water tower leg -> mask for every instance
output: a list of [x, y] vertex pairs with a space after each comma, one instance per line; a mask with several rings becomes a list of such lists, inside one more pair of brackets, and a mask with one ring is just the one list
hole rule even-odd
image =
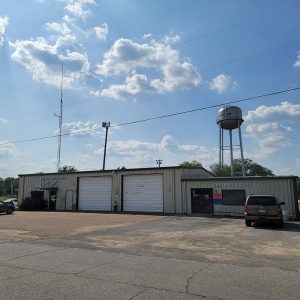
[[221, 170], [223, 170], [224, 160], [224, 132], [222, 127], [221, 129]]
[[231, 176], [234, 176], [233, 159], [233, 151], [232, 136], [232, 130], [229, 130], [230, 142], [230, 150], [231, 166]]
[[242, 172], [242, 176], [245, 176], [245, 169], [244, 160], [243, 151], [242, 138], [240, 125], [238, 128], [239, 132], [240, 148], [241, 154], [241, 158]]
[[222, 160], [222, 136], [221, 138], [222, 133], [221, 130], [222, 130], [220, 126], [219, 131], [219, 167], [221, 170], [222, 166], [221, 168], [222, 164], [221, 166]]

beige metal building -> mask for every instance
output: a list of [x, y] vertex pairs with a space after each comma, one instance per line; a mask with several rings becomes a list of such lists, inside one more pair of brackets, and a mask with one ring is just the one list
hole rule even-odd
[[285, 211], [291, 217], [299, 216], [296, 193], [296, 177], [239, 177], [219, 178], [215, 177], [208, 171], [203, 168], [164, 167], [160, 168], [131, 169], [103, 171], [93, 171], [66, 173], [56, 173], [24, 174], [20, 175], [19, 200], [36, 195], [48, 201], [48, 209], [57, 210], [138, 212], [181, 214], [227, 215], [234, 216], [243, 215], [243, 207], [246, 197], [251, 194], [274, 194], [282, 201], [286, 202]]
[[183, 213], [182, 201], [181, 180], [186, 179], [198, 179], [202, 178], [213, 177], [212, 174], [203, 168], [164, 167], [160, 168], [134, 169], [103, 171], [93, 171], [89, 172], [24, 174], [20, 175], [19, 194], [19, 199], [24, 199], [30, 197], [34, 194], [39, 196], [48, 201], [50, 209], [63, 210], [104, 211], [115, 211], [113, 210], [128, 212], [132, 211], [139, 212], [172, 213]]
[[286, 216], [292, 218], [299, 217], [299, 209], [297, 203], [296, 177], [292, 176], [271, 176], [267, 177], [257, 176], [251, 177], [224, 177], [204, 178], [200, 180], [182, 180], [182, 197], [184, 213], [190, 214], [199, 212], [210, 213], [214, 215], [218, 215], [243, 216], [243, 209], [246, 197], [252, 194], [269, 195], [274, 195], [281, 201], [286, 203], [283, 209]]

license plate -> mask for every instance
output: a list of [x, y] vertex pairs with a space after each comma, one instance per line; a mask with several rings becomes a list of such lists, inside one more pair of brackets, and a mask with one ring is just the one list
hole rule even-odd
[[266, 212], [265, 209], [261, 208], [259, 209], [259, 213], [265, 213]]

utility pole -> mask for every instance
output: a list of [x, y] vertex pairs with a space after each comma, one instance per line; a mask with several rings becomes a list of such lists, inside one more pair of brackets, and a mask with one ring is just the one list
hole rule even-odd
[[105, 170], [105, 165], [106, 155], [107, 139], [108, 133], [108, 129], [110, 126], [110, 122], [102, 122], [102, 127], [106, 129], [105, 140], [104, 150], [103, 163], [103, 170]]
[[162, 163], [162, 160], [161, 159], [157, 159], [159, 160], [156, 160], [156, 164], [157, 162], [159, 169]]
[[57, 159], [57, 171], [59, 171], [61, 158], [61, 147], [62, 129], [62, 125], [63, 107], [63, 79], [64, 75], [63, 62], [62, 65], [62, 70], [61, 87], [61, 91], [60, 108], [60, 113], [58, 116], [55, 112], [54, 115], [55, 116], [59, 118], [59, 125], [58, 142]]

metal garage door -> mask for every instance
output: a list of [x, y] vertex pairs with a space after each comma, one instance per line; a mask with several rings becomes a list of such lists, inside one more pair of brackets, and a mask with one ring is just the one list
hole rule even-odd
[[128, 211], [151, 212], [163, 212], [163, 175], [129, 175], [123, 177], [123, 211]]
[[112, 184], [112, 177], [81, 177], [79, 180], [79, 186], [78, 209], [80, 210], [111, 211], [111, 206]]

